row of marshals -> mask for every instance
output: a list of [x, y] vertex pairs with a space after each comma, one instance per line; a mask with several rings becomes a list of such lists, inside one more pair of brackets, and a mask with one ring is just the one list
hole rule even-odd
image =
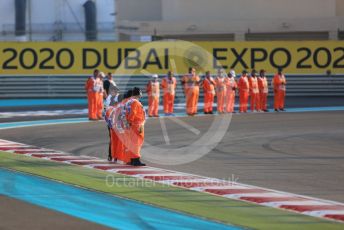
[[228, 75], [219, 69], [217, 75], [214, 80], [211, 76], [209, 71], [206, 72], [206, 76], [202, 84], [204, 92], [204, 110], [205, 114], [213, 114], [213, 104], [215, 93], [217, 98], [217, 111], [221, 114], [226, 112], [229, 113], [233, 113], [234, 111], [235, 98], [237, 86], [235, 79], [235, 73], [233, 70], [228, 73]]
[[[234, 112], [235, 96], [235, 91], [237, 87], [235, 79], [235, 72], [231, 71], [230, 77], [226, 77], [220, 70], [215, 80], [207, 70], [206, 75], [203, 81], [196, 73], [195, 68], [190, 67], [188, 73], [181, 77], [181, 82], [186, 100], [186, 113], [190, 116], [197, 114], [200, 88], [203, 88], [204, 92], [204, 114], [213, 114], [213, 107], [214, 97], [216, 94], [219, 113], [228, 112]], [[158, 113], [160, 92], [161, 87], [163, 90], [163, 105], [165, 116], [173, 115], [175, 94], [177, 83], [176, 79], [171, 71], [169, 71], [166, 77], [162, 78], [161, 85], [158, 80], [158, 75], [154, 74], [146, 86], [146, 90], [148, 97], [148, 113], [149, 117], [159, 117]]]
[[102, 120], [103, 118], [104, 104], [104, 99], [108, 97], [109, 93], [109, 89], [110, 85], [115, 86], [116, 86], [116, 84], [112, 79], [112, 74], [108, 72], [107, 76], [102, 72], [101, 72], [97, 69], [95, 69], [92, 76], [88, 77], [88, 78], [85, 84], [85, 88], [87, 96], [88, 102], [88, 116], [89, 120]]
[[140, 159], [141, 157], [141, 150], [144, 140], [144, 124], [146, 115], [143, 106], [139, 100], [142, 96], [142, 92], [139, 88], [135, 87], [131, 90], [129, 90], [123, 95], [119, 94], [118, 90], [114, 87], [110, 87], [109, 98], [110, 103], [105, 112], [105, 120], [110, 131], [110, 139], [111, 153], [108, 157], [109, 161], [121, 162], [127, 164], [135, 166], [144, 166]]
[[168, 71], [167, 76], [165, 76], [162, 80], [161, 84], [159, 83], [157, 74], [152, 75], [152, 80], [149, 81], [146, 87], [146, 91], [148, 96], [148, 116], [151, 117], [159, 117], [158, 112], [159, 106], [160, 90], [160, 86], [163, 90], [163, 109], [166, 116], [168, 116], [173, 115], [174, 107], [174, 103], [176, 86], [177, 82], [176, 79], [171, 71]]
[[[252, 70], [249, 78], [246, 70], [244, 70], [238, 82], [239, 96], [239, 113], [246, 113], [248, 108], [248, 102], [250, 96], [250, 106], [251, 112], [262, 112], [260, 111], [268, 112], [267, 106], [268, 86], [268, 82], [265, 74], [265, 70], [260, 70], [258, 77], [256, 70]], [[286, 80], [285, 76], [282, 72], [282, 69], [279, 69], [277, 74], [275, 74], [271, 82], [271, 85], [274, 91], [274, 109], [276, 112], [281, 111], [285, 111], [284, 106], [285, 97], [286, 93]]]
[[239, 113], [247, 113], [249, 96], [250, 96], [250, 108], [252, 112], [257, 111], [263, 111], [267, 112], [267, 106], [268, 86], [267, 79], [265, 75], [265, 70], [261, 70], [258, 77], [256, 70], [251, 70], [251, 75], [249, 78], [246, 70], [244, 70], [238, 82], [239, 94]]
[[[217, 110], [219, 114], [226, 113], [234, 113], [235, 100], [237, 90], [239, 93], [239, 113], [246, 113], [248, 109], [248, 102], [250, 98], [251, 112], [268, 112], [267, 106], [268, 86], [268, 82], [265, 74], [265, 70], [260, 70], [259, 75], [254, 69], [248, 77], [248, 73], [245, 69], [237, 82], [235, 71], [231, 70], [227, 75], [221, 68], [214, 79], [208, 70], [202, 80], [196, 73], [195, 68], [190, 67], [188, 73], [181, 77], [181, 82], [186, 100], [186, 113], [190, 116], [197, 114], [197, 110], [200, 88], [203, 88], [204, 96], [204, 114], [213, 114], [213, 106], [215, 95], [217, 99]], [[160, 92], [161, 87], [163, 90], [163, 105], [165, 115], [173, 115], [174, 100], [177, 81], [170, 70], [160, 84], [158, 80], [158, 75], [154, 74], [146, 87], [146, 91], [148, 95], [148, 113], [149, 117], [159, 117], [158, 113]], [[275, 111], [284, 111], [284, 104], [286, 80], [282, 70], [278, 70], [271, 83], [275, 95], [274, 107]]]
[[218, 70], [217, 76], [214, 79], [209, 71], [207, 71], [203, 80], [196, 74], [195, 68], [190, 67], [188, 74], [183, 76], [181, 81], [183, 86], [186, 99], [186, 111], [189, 116], [193, 116], [197, 113], [197, 109], [199, 94], [199, 87], [203, 88], [204, 94], [204, 114], [213, 114], [213, 108], [214, 98], [216, 94], [217, 100], [217, 111], [221, 114], [226, 112], [229, 113], [233, 113], [234, 111], [235, 97], [236, 93], [237, 85], [235, 78], [235, 73], [232, 69], [228, 74], [228, 75], [221, 70], [222, 69]]
[[[227, 74], [221, 69], [219, 69], [215, 78], [212, 77], [209, 71], [207, 71], [204, 80], [198, 82], [198, 77], [194, 74], [194, 70], [191, 70], [191, 76], [193, 77], [186, 78], [191, 85], [191, 93], [189, 87], [187, 92], [186, 90], [187, 106], [187, 113], [193, 115], [196, 110], [197, 113], [198, 89], [198, 84], [204, 89], [204, 114], [213, 114], [213, 105], [215, 94], [217, 98], [217, 110], [219, 114], [226, 113], [234, 113], [234, 108], [237, 89], [239, 93], [239, 113], [246, 113], [247, 111], [249, 99], [250, 97], [250, 106], [251, 112], [268, 112], [267, 105], [267, 100], [269, 89], [267, 77], [265, 76], [266, 71], [262, 69], [258, 74], [256, 70], [253, 69], [249, 77], [247, 70], [243, 70], [242, 74], [238, 81], [235, 79], [236, 75], [234, 70], [232, 70]], [[279, 69], [272, 79], [271, 84], [274, 91], [274, 109], [276, 112], [281, 111], [285, 111], [284, 107], [285, 103], [286, 87], [286, 80], [285, 76], [282, 72], [282, 69]], [[192, 108], [188, 112], [188, 108]]]

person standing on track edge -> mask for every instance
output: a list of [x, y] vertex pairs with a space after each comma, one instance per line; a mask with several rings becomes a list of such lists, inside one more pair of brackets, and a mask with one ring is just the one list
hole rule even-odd
[[95, 69], [93, 73], [93, 76], [90, 76], [87, 80], [85, 85], [85, 89], [87, 93], [88, 103], [88, 114], [89, 120], [97, 120], [96, 103], [96, 93], [94, 90], [95, 82], [97, 77], [99, 73], [99, 69]]
[[114, 151], [115, 147], [114, 146], [118, 143], [114, 143], [113, 139], [115, 139], [115, 142], [118, 142], [116, 134], [112, 128], [113, 124], [111, 124], [112, 120], [111, 115], [112, 117], [115, 113], [116, 108], [119, 102], [121, 101], [119, 95], [119, 90], [116, 85], [110, 84], [106, 91], [106, 88], [105, 90], [108, 96], [104, 104], [105, 109], [105, 113], [104, 118], [108, 125], [109, 140], [108, 155], [108, 161], [112, 161], [112, 159], [118, 160], [117, 159], [117, 157], [114, 157]]
[[114, 161], [117, 161], [117, 157], [118, 158], [114, 151], [116, 147], [115, 147], [118, 141], [118, 139], [113, 127], [114, 125], [113, 121], [114, 119], [113, 118], [115, 114], [119, 100], [119, 96], [118, 94], [114, 96], [109, 104], [109, 105], [106, 106], [105, 116], [104, 117], [107, 124], [108, 131], [109, 135], [109, 139], [108, 156], [108, 161], [112, 161], [114, 158]]
[[271, 83], [272, 87], [274, 90], [274, 108], [276, 112], [281, 111], [285, 111], [284, 107], [285, 105], [286, 86], [286, 80], [285, 76], [282, 72], [282, 69], [278, 69], [278, 73], [274, 75], [274, 76]]
[[152, 76], [152, 80], [149, 81], [147, 85], [146, 89], [148, 96], [148, 116], [151, 117], [159, 117], [158, 112], [159, 105], [160, 91], [160, 84], [158, 81], [158, 76], [159, 75], [155, 74]]
[[243, 70], [242, 75], [239, 80], [238, 84], [239, 92], [239, 111], [240, 113], [247, 112], [248, 103], [249, 91], [249, 81], [247, 75], [247, 71], [245, 70]]
[[205, 79], [204, 79], [202, 84], [204, 93], [204, 114], [213, 114], [213, 105], [215, 93], [215, 81], [208, 70], [206, 73]]
[[268, 83], [267, 79], [265, 75], [265, 70], [261, 69], [260, 72], [258, 79], [259, 93], [260, 106], [260, 110], [265, 111], [263, 112], [268, 112], [267, 105], [268, 87]]
[[127, 152], [125, 153], [129, 155], [127, 156], [130, 160], [129, 164], [135, 166], [146, 166], [140, 160], [141, 156], [140, 152], [144, 141], [144, 134], [145, 112], [143, 106], [139, 100], [142, 96], [142, 91], [137, 87], [133, 87], [132, 97], [128, 103], [126, 114], [126, 119], [129, 125], [129, 141], [127, 147]]
[[224, 113], [225, 105], [226, 87], [225, 76], [225, 72], [224, 74], [220, 68], [218, 71], [218, 72], [217, 76], [215, 80], [216, 88], [217, 106], [217, 111], [219, 114], [223, 114]]
[[234, 113], [235, 98], [237, 86], [237, 84], [235, 80], [235, 72], [236, 71], [232, 70], [228, 73], [228, 77], [226, 79], [226, 91], [225, 104], [226, 112], [229, 113]]
[[197, 114], [197, 110], [199, 95], [199, 87], [200, 79], [198, 75], [196, 75], [196, 71], [195, 68], [191, 67], [189, 68], [189, 72], [188, 74], [183, 76], [181, 81], [183, 86], [184, 86], [184, 91], [186, 99], [186, 111], [187, 115], [192, 116], [196, 115]]
[[174, 107], [175, 92], [176, 86], [176, 79], [171, 71], [168, 71], [167, 75], [166, 77], [162, 79], [161, 86], [163, 90], [163, 107], [165, 115], [169, 116], [172, 115], [173, 115]]
[[103, 81], [103, 77], [105, 77], [105, 74], [102, 72], [100, 72], [97, 76], [95, 80], [94, 90], [96, 93], [96, 116], [98, 120], [102, 120], [103, 118], [103, 106], [104, 94]]
[[259, 94], [259, 90], [258, 83], [257, 74], [256, 70], [253, 69], [251, 73], [251, 75], [249, 79], [250, 97], [251, 101], [250, 102], [250, 106], [251, 112], [256, 112], [254, 111], [260, 112], [260, 105]]

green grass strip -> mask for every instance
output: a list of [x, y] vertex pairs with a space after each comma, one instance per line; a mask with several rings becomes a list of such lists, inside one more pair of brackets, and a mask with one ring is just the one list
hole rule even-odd
[[[0, 152], [0, 167], [6, 168], [37, 175], [75, 185], [103, 192], [173, 210], [225, 223], [248, 228], [261, 229], [311, 229], [315, 230], [319, 229], [343, 229], [343, 224], [281, 210], [215, 196], [199, 192], [173, 187], [135, 178], [88, 168], [77, 166], [64, 164], [10, 153]], [[107, 175], [108, 177], [109, 185], [114, 184], [113, 186], [108, 186], [106, 182]]]

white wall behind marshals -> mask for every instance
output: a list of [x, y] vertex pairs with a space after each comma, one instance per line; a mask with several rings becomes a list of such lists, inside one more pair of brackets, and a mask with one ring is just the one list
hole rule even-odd
[[163, 6], [162, 11], [163, 20], [170, 21], [201, 20], [219, 20], [238, 19], [242, 20], [247, 19], [266, 19], [283, 18], [287, 19], [304, 18], [323, 18], [336, 16], [336, 0], [162, 0]]
[[[37, 29], [45, 30], [44, 26], [51, 29], [54, 23], [59, 21], [65, 24], [80, 24], [84, 28], [85, 17], [83, 4], [87, 1], [85, 0], [27, 0], [27, 25], [29, 22], [29, 10], [31, 7], [31, 21], [33, 30], [38, 26], [43, 24], [43, 27]], [[15, 13], [14, 0], [0, 0], [0, 29], [2, 33], [13, 25], [13, 33], [15, 22]], [[97, 11], [97, 19], [98, 23], [114, 23], [115, 17], [111, 13], [115, 13], [114, 0], [95, 0]], [[40, 35], [48, 38], [52, 34]], [[84, 35], [80, 34], [74, 36], [83, 37]], [[75, 33], [82, 33], [80, 29]]]
[[14, 0], [0, 0], [0, 22], [1, 28], [3, 24], [12, 23], [14, 22], [14, 16], [15, 18], [14, 11]]

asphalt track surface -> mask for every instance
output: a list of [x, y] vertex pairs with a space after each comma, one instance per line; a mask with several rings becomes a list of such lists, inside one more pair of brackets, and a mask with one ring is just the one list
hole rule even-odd
[[[193, 162], [174, 166], [158, 165], [147, 162], [149, 165], [216, 178], [237, 180], [238, 182], [341, 202], [344, 202], [344, 111], [332, 112], [278, 113], [262, 113], [233, 115], [231, 123], [226, 134], [216, 148], [205, 156]], [[91, 155], [106, 158], [108, 138], [105, 122], [87, 122], [87, 123], [30, 127], [17, 129], [1, 130], [0, 138], [68, 152], [78, 155]], [[169, 148], [174, 148], [186, 146], [196, 140], [198, 136], [168, 119], [165, 121], [171, 144], [170, 146], [166, 146], [163, 136], [159, 119], [155, 118], [146, 121], [146, 141], [152, 145]], [[201, 131], [201, 135], [208, 129], [215, 116], [198, 116], [194, 117], [177, 118]]]
[[[243, 183], [336, 201], [344, 202], [344, 111], [332, 112], [274, 113], [233, 115], [229, 129], [218, 146], [205, 156], [191, 163], [175, 166], [157, 165], [146, 161], [149, 165], [212, 177], [234, 180]], [[68, 152], [78, 155], [91, 155], [106, 158], [108, 139], [107, 132], [104, 122], [91, 122], [87, 123], [30, 127], [0, 131], [0, 138]], [[7, 197], [0, 196], [0, 213], [3, 218], [0, 228], [9, 229], [16, 229], [24, 227], [30, 229], [107, 229], [105, 227]], [[179, 147], [188, 145], [199, 137], [174, 122], [165, 119], [166, 125], [172, 147]], [[343, 98], [292, 98], [287, 101], [287, 105], [294, 107], [323, 106], [334, 106], [343, 105]], [[151, 144], [162, 147], [171, 148], [171, 146], [166, 146], [159, 119], [149, 119], [146, 124], [146, 141]], [[184, 122], [200, 130], [201, 134], [207, 131], [214, 118], [213, 116], [200, 116], [189, 118], [178, 118]], [[0, 122], [12, 122], [20, 120], [40, 120], [61, 118], [63, 117], [32, 117], [1, 119]], [[42, 110], [41, 106], [26, 107], [0, 108], [1, 111], [13, 111]], [[61, 106], [44, 107], [44, 109], [58, 109], [67, 107]], [[81, 106], [67, 108], [82, 108], [86, 106]]]
[[[295, 108], [316, 107], [339, 106], [344, 106], [344, 97], [286, 97], [286, 108]], [[27, 99], [26, 104], [22, 105], [1, 106], [0, 102], [0, 116], [3, 111], [4, 112], [10, 112], [33, 111], [40, 111], [67, 110], [71, 110], [86, 109], [88, 105], [84, 104], [56, 104], [52, 103], [51, 105], [35, 105], [33, 100], [33, 105], [30, 105], [30, 99]], [[0, 123], [5, 122], [10, 122], [39, 120], [55, 119], [64, 118], [70, 118], [85, 117], [85, 115], [71, 115], [57, 116], [53, 115], [47, 116], [37, 116], [15, 117], [11, 117], [7, 118], [0, 117]], [[268, 97], [268, 104], [271, 111], [272, 109], [273, 101], [273, 97]], [[184, 109], [175, 112], [181, 112], [185, 113]], [[238, 96], [236, 99], [236, 103], [238, 103]], [[8, 104], [7, 102], [2, 104]], [[234, 108], [237, 110], [239, 108]], [[48, 101], [45, 103], [49, 103]], [[161, 99], [160, 102], [161, 105]]]

